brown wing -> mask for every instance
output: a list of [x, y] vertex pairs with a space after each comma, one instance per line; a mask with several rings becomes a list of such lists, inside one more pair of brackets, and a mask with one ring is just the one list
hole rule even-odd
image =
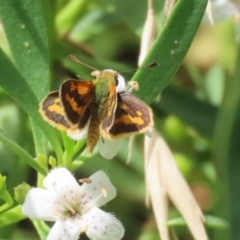
[[90, 117], [91, 111], [91, 104], [93, 93], [93, 85], [92, 81], [86, 81], [86, 82], [74, 80], [68, 80], [63, 83], [60, 88], [60, 96], [61, 102], [63, 107], [66, 120], [70, 122], [70, 123], [74, 125], [77, 124], [79, 129], [83, 129], [86, 125]]
[[45, 121], [46, 121], [51, 125], [59, 129], [60, 130], [65, 130], [69, 129], [70, 126], [65, 119], [64, 114], [64, 112], [60, 102], [59, 93], [59, 91], [53, 91], [55, 92], [50, 92], [48, 96], [41, 101], [39, 105], [39, 112]]
[[139, 134], [144, 132], [151, 128], [153, 124], [152, 110], [142, 101], [135, 96], [128, 92], [117, 93], [118, 99], [114, 122], [112, 126], [109, 131], [102, 130], [102, 135], [106, 138], [117, 138], [126, 136], [132, 133]]

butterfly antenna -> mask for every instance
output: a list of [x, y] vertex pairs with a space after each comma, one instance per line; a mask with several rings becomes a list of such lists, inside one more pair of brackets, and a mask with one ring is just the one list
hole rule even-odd
[[127, 70], [125, 70], [118, 73], [123, 73], [127, 72], [134, 71], [141, 69], [152, 67], [154, 67], [160, 65], [156, 62], [152, 62], [154, 63], [151, 63], [145, 66], [135, 68]]
[[69, 55], [69, 59], [70, 58], [74, 61], [79, 63], [87, 67], [96, 71], [100, 71], [98, 69], [94, 68], [91, 66], [81, 61], [74, 56], [73, 55]]

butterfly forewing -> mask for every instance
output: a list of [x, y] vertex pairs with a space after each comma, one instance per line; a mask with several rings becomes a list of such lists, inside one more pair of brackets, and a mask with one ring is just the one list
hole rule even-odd
[[41, 115], [44, 119], [46, 121], [53, 126], [59, 129], [60, 130], [65, 130], [69, 129], [70, 126], [64, 117], [64, 112], [62, 107], [61, 104], [59, 96], [59, 91], [56, 91], [49, 93], [49, 95], [41, 101], [39, 111]]
[[115, 85], [111, 85], [109, 89], [109, 94], [107, 110], [107, 114], [105, 118], [103, 120], [101, 124], [101, 128], [108, 132], [112, 126], [114, 122], [116, 107], [117, 109], [117, 98], [116, 87]]
[[86, 125], [90, 117], [91, 111], [91, 102], [93, 94], [93, 85], [92, 81], [86, 81], [86, 82], [74, 80], [69, 80], [64, 82], [61, 86], [60, 91], [60, 97], [65, 116], [68, 122], [72, 123], [73, 124], [78, 124], [78, 129], [83, 129]]
[[152, 110], [142, 101], [130, 93], [128, 92], [118, 93], [118, 102], [117, 107], [115, 113], [115, 118], [112, 126], [109, 131], [105, 128], [102, 128], [102, 133], [105, 138], [112, 138], [112, 139], [126, 136], [132, 133], [139, 134], [144, 132], [151, 128], [153, 125]]

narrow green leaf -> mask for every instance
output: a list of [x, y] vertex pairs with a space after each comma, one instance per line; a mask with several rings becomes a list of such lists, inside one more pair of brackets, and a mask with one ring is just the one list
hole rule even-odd
[[[32, 0], [10, 0], [8, 1], [0, 0], [0, 12], [1, 18], [14, 60], [17, 67], [26, 80], [26, 81], [38, 100], [41, 100], [49, 91], [50, 86], [49, 71], [49, 60], [47, 34], [40, 0], [30, 1]], [[35, 126], [35, 122], [31, 121], [36, 149], [37, 153], [44, 153], [43, 150], [47, 148], [47, 140], [45, 136], [41, 131], [38, 126]], [[15, 87], [18, 79], [14, 78], [11, 82]]]
[[151, 103], [159, 93], [170, 81], [178, 69], [190, 46], [200, 23], [206, 7], [207, 0], [178, 0], [175, 6], [170, 17], [152, 47], [149, 53], [145, 59], [142, 65], [143, 66], [153, 62], [158, 62], [159, 66], [147, 69], [138, 70], [132, 79], [136, 79], [139, 83], [140, 89], [136, 94], [147, 103]]
[[227, 221], [223, 219], [213, 216], [205, 216], [206, 221], [206, 225], [209, 227], [214, 228], [224, 229], [229, 228], [229, 225]]
[[[224, 229], [228, 228], [228, 223], [223, 219], [212, 216], [207, 216], [205, 217], [206, 221], [206, 226], [213, 228], [220, 229]], [[177, 226], [186, 226], [186, 223], [184, 219], [180, 217], [181, 218], [176, 218], [168, 221], [167, 224], [168, 227]]]
[[47, 174], [47, 170], [41, 166], [41, 165], [22, 148], [15, 142], [12, 139], [8, 138], [0, 129], [0, 141], [6, 146], [13, 152], [26, 162], [28, 164], [32, 167], [37, 171], [43, 175], [45, 175]]
[[[42, 99], [50, 89], [49, 72], [49, 60], [47, 44], [47, 36], [40, 0], [31, 1], [33, 0], [0, 0], [0, 13], [2, 22], [11, 50], [16, 66], [24, 77], [32, 90], [36, 96], [38, 100]], [[12, 84], [18, 80], [16, 79], [12, 79]]]
[[[1, 49], [0, 50], [0, 62], [3, 64], [0, 64], [0, 85], [10, 97], [24, 109], [36, 122], [40, 126], [42, 130], [48, 138], [55, 150], [59, 159], [62, 155], [62, 149], [59, 141], [53, 128], [48, 124], [44, 121], [38, 112], [38, 101], [36, 97], [31, 89], [23, 77]], [[17, 79], [13, 88], [12, 79]]]
[[36, 155], [41, 154], [47, 156], [47, 138], [44, 136], [42, 131], [35, 121], [33, 119], [29, 119], [31, 120], [33, 134], [35, 145], [35, 149]]

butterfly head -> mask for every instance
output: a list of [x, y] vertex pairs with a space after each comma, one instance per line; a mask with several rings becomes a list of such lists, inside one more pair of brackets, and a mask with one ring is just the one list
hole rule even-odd
[[116, 83], [116, 91], [118, 92], [122, 92], [126, 90], [126, 85], [124, 77], [117, 72], [113, 70], [109, 69], [107, 69], [102, 72], [106, 72], [114, 74], [114, 76]]
[[126, 85], [124, 77], [118, 73], [118, 72], [111, 69], [106, 69], [102, 71], [96, 70], [91, 73], [91, 75], [97, 78], [101, 77], [114, 78], [116, 85], [116, 91], [118, 92], [122, 92], [126, 90]]

